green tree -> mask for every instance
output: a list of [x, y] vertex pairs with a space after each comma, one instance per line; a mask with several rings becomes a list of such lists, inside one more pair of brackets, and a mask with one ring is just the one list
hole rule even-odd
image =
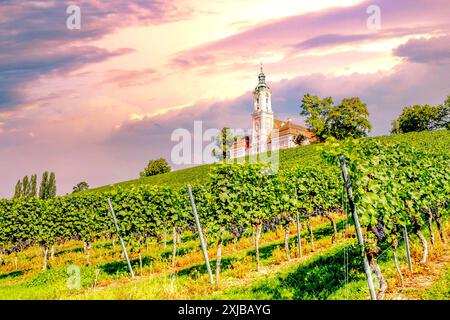
[[49, 176], [47, 171], [45, 171], [42, 176], [41, 183], [40, 182], [39, 198], [42, 199], [48, 199], [48, 192], [47, 188], [48, 184]]
[[34, 174], [32, 175], [31, 176], [30, 185], [30, 189], [29, 196], [32, 197], [37, 197], [37, 176], [38, 175]]
[[56, 196], [57, 191], [56, 184], [56, 180], [55, 173], [53, 172], [51, 172], [48, 183], [48, 198], [55, 198]]
[[218, 148], [213, 150], [213, 154], [217, 159], [222, 160], [226, 159], [230, 157], [230, 151], [233, 144], [235, 142], [239, 139], [239, 136], [234, 136], [231, 129], [227, 127], [225, 127], [221, 129], [220, 133], [216, 138], [216, 144]]
[[22, 196], [22, 183], [20, 179], [19, 179], [16, 184], [15, 188], [15, 192], [13, 198], [18, 198]]
[[26, 197], [29, 196], [30, 191], [31, 187], [30, 182], [28, 178], [28, 176], [25, 176], [22, 181], [22, 196]]
[[81, 191], [88, 190], [89, 188], [89, 184], [87, 182], [83, 181], [77, 184], [77, 185], [73, 187], [73, 191], [72, 193], [80, 192]]
[[300, 134], [296, 136], [293, 140], [295, 144], [299, 146], [303, 145], [304, 141], [308, 138], [305, 136], [306, 135]]
[[332, 106], [334, 102], [332, 97], [328, 97], [324, 99], [321, 99], [317, 96], [312, 96], [309, 94], [305, 94], [302, 100], [300, 108], [300, 115], [307, 118], [306, 122], [309, 129], [314, 131], [315, 136], [321, 141], [324, 142], [329, 135], [329, 128], [327, 125], [327, 120]]
[[394, 128], [390, 129], [392, 133], [396, 132], [400, 132], [404, 133], [409, 132], [420, 131], [433, 130], [437, 128], [437, 123], [440, 117], [440, 112], [439, 107], [435, 107], [428, 105], [413, 105], [415, 106], [405, 107], [397, 120], [398, 122], [398, 129]]
[[400, 123], [399, 120], [396, 119], [391, 122], [391, 132], [392, 134], [396, 134], [401, 133], [400, 127]]
[[331, 136], [340, 140], [347, 138], [357, 138], [365, 136], [371, 129], [371, 125], [368, 119], [369, 113], [367, 109], [367, 105], [361, 101], [358, 97], [344, 98], [339, 105], [334, 105], [334, 101], [332, 97], [321, 99], [317, 96], [311, 96], [309, 93], [304, 95], [300, 108], [300, 115], [307, 117], [306, 121], [309, 129], [313, 131], [316, 137], [322, 142]]
[[438, 112], [439, 114], [436, 123], [437, 128], [445, 128], [449, 130], [450, 130], [450, 94], [441, 106], [438, 107], [439, 111]]
[[332, 106], [326, 122], [330, 132], [330, 135], [339, 140], [342, 140], [349, 137], [354, 138], [358, 138], [366, 136], [371, 129], [371, 125], [368, 119], [369, 113], [367, 109], [367, 105], [360, 100], [359, 97], [353, 97], [351, 98], [344, 98], [339, 106]]
[[172, 171], [171, 170], [171, 168], [167, 161], [163, 158], [161, 158], [154, 160], [150, 160], [147, 166], [144, 170], [144, 171], [140, 172], [140, 177], [145, 177], [152, 176], [168, 172]]

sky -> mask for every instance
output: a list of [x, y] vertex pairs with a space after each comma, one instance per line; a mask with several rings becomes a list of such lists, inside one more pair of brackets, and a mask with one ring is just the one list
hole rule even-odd
[[[68, 194], [79, 181], [86, 181], [93, 187], [136, 178], [149, 160], [164, 157], [170, 161], [171, 151], [176, 144], [171, 138], [173, 131], [182, 127], [192, 132], [195, 121], [202, 121], [203, 128], [247, 128], [251, 127], [252, 95], [262, 61], [267, 81], [272, 90], [272, 105], [276, 118], [305, 123], [299, 115], [300, 99], [307, 93], [325, 97], [332, 96], [337, 104], [342, 98], [357, 96], [368, 105], [373, 136], [388, 134], [392, 120], [400, 114], [403, 107], [415, 104], [435, 105], [443, 102], [450, 92], [450, 6], [447, 0], [387, 0], [371, 1], [349, 0], [122, 0], [27, 1], [1, 0], [0, 8], [0, 198], [11, 198], [16, 181], [24, 176], [49, 170], [56, 172], [58, 195]], [[80, 29], [68, 29], [66, 21], [72, 15], [66, 11], [70, 4], [80, 8]]]

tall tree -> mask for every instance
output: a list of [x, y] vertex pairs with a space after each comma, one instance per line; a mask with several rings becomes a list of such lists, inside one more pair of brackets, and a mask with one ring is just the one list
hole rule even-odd
[[16, 182], [15, 191], [13, 198], [18, 198], [22, 196], [22, 183], [20, 179], [19, 179], [17, 183]]
[[347, 138], [357, 138], [365, 136], [371, 129], [371, 125], [368, 119], [369, 113], [367, 109], [367, 105], [361, 101], [358, 97], [344, 98], [339, 105], [334, 105], [334, 101], [332, 97], [321, 99], [317, 96], [312, 96], [309, 94], [304, 94], [300, 108], [300, 115], [305, 116], [308, 128], [313, 131], [319, 141], [324, 141], [329, 137], [333, 137], [340, 140]]
[[42, 199], [47, 199], [48, 197], [48, 193], [47, 189], [48, 187], [48, 183], [49, 175], [47, 171], [45, 171], [42, 176], [41, 183], [40, 182], [39, 198]]
[[32, 197], [37, 197], [37, 176], [38, 175], [35, 174], [31, 175], [30, 188], [29, 196]]
[[22, 196], [27, 197], [29, 196], [30, 190], [30, 186], [31, 188], [30, 182], [28, 176], [25, 176], [22, 181]]
[[87, 182], [83, 181], [77, 184], [77, 185], [73, 187], [73, 191], [72, 193], [80, 192], [81, 191], [88, 190], [89, 188], [89, 184]]
[[53, 172], [51, 172], [48, 183], [48, 198], [55, 198], [56, 196], [57, 191], [56, 184], [56, 180], [55, 173]]
[[216, 144], [218, 148], [213, 150], [213, 155], [220, 160], [222, 160], [226, 159], [230, 157], [230, 151], [233, 144], [233, 143], [237, 141], [240, 137], [236, 136], [234, 136], [231, 129], [227, 127], [223, 127], [225, 128], [222, 128], [219, 134], [216, 138]]

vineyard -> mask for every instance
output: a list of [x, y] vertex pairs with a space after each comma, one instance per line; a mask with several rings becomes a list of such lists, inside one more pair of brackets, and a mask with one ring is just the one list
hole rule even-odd
[[[313, 145], [283, 152], [280, 159], [281, 171], [272, 175], [267, 166], [260, 164], [214, 165], [188, 169], [190, 173], [200, 170], [201, 178], [186, 174], [171, 185], [146, 183], [118, 185], [79, 194], [46, 200], [27, 198], [0, 201], [0, 296], [18, 286], [32, 287], [41, 281], [51, 283], [51, 277], [66, 279], [68, 265], [83, 265], [81, 287], [86, 292], [102, 284], [106, 287], [113, 282], [136, 281], [140, 278], [149, 280], [154, 287], [166, 287], [165, 280], [169, 281], [170, 297], [177, 298], [174, 284], [178, 283], [188, 287], [194, 282], [203, 283], [198, 295], [223, 294], [220, 290], [229, 284], [229, 271], [234, 269], [234, 277], [245, 278], [245, 273], [261, 274], [271, 263], [283, 261], [292, 267], [299, 261], [315, 264], [312, 259], [322, 259], [323, 273], [319, 276], [325, 279], [335, 274], [333, 259], [327, 260], [324, 250], [342, 255], [344, 283], [356, 279], [364, 279], [363, 260], [367, 263], [375, 277], [376, 299], [383, 299], [390, 288], [381, 257], [386, 251], [392, 252], [392, 261], [397, 281], [394, 286], [402, 286], [406, 275], [398, 255], [406, 248], [408, 273], [427, 264], [431, 258], [446, 250], [447, 222], [450, 209], [450, 135], [448, 131], [397, 136]], [[311, 294], [305, 284], [294, 281], [291, 285], [305, 290], [287, 298], [329, 298], [329, 293]], [[40, 264], [20, 269], [19, 260], [28, 258]], [[358, 246], [353, 225], [362, 230], [363, 242]], [[344, 185], [342, 162], [347, 166], [349, 183]], [[72, 289], [64, 288], [64, 280], [52, 298]], [[360, 298], [368, 299], [369, 295], [365, 287]], [[56, 263], [67, 252], [66, 260]], [[356, 213], [359, 221], [352, 219], [352, 213]], [[188, 189], [185, 182], [194, 182]], [[271, 298], [286, 298], [283, 294]], [[173, 178], [176, 172], [165, 175]], [[153, 276], [163, 273], [164, 277]]]

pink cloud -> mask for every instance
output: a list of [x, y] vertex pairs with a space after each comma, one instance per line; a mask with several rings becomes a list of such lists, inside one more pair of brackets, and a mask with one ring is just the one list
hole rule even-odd
[[73, 31], [66, 28], [66, 9], [69, 4], [63, 1], [52, 1], [40, 0], [30, 1], [9, 0], [1, 2], [0, 19], [2, 26], [0, 37], [0, 92], [0, 108], [11, 108], [31, 102], [24, 98], [24, 92], [21, 88], [39, 79], [57, 72], [62, 73], [75, 70], [93, 62], [100, 62], [110, 57], [130, 53], [132, 49], [122, 49], [111, 52], [93, 46], [88, 42], [100, 39], [106, 35], [122, 28], [140, 25], [157, 25], [186, 19], [191, 16], [192, 9], [184, 4], [180, 5], [177, 0], [145, 0], [123, 1], [119, 0], [103, 1], [80, 0], [75, 3], [81, 10], [81, 29]]
[[106, 79], [101, 83], [106, 84], [114, 84], [119, 87], [123, 87], [136, 86], [148, 84], [149, 81], [154, 81], [160, 78], [158, 76], [156, 70], [151, 68], [147, 68], [142, 70], [117, 70], [117, 69], [106, 72]]
[[348, 43], [366, 42], [386, 38], [392, 38], [424, 32], [431, 33], [448, 32], [450, 28], [448, 21], [450, 9], [446, 0], [415, 1], [413, 6], [409, 0], [390, 1], [382, 0], [377, 3], [381, 10], [382, 28], [377, 32], [368, 29], [366, 22], [368, 15], [365, 8], [373, 4], [370, 0], [351, 7], [329, 9], [322, 11], [283, 18], [273, 22], [262, 23], [232, 36], [181, 52], [175, 55], [172, 60], [172, 65], [185, 69], [202, 66], [206, 63], [213, 64], [219, 62], [233, 63], [236, 59], [259, 59], [262, 52], [282, 53], [288, 55], [301, 49], [308, 49], [316, 47], [333, 46]]

